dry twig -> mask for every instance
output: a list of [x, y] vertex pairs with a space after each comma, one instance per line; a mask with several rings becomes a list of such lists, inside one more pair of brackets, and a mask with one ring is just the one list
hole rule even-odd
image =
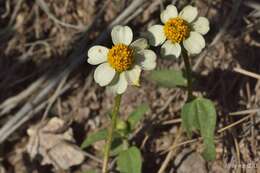
[[234, 68], [234, 71], [241, 74], [254, 78], [258, 80], [260, 80], [260, 75], [249, 71], [245, 70], [241, 68]]

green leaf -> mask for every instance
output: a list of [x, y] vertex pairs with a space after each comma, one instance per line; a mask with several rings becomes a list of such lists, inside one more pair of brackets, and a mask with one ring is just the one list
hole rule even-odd
[[193, 103], [195, 102], [188, 102], [190, 103], [186, 103], [183, 107], [181, 111], [182, 124], [183, 126], [186, 130], [189, 137], [191, 137], [192, 131], [194, 131], [199, 130], [199, 126], [198, 117], [195, 110], [196, 110], [196, 104]]
[[181, 86], [186, 87], [187, 85], [187, 80], [184, 76], [182, 71], [179, 71], [171, 69], [170, 70], [164, 69], [165, 70], [160, 70], [152, 71], [148, 77], [150, 79], [154, 81], [159, 85], [163, 87], [172, 88], [172, 87]]
[[88, 147], [94, 143], [101, 140], [105, 140], [107, 136], [108, 132], [107, 129], [102, 129], [98, 131], [92, 134], [91, 134], [88, 136], [86, 138], [81, 145], [82, 150], [83, 149]]
[[146, 104], [142, 104], [138, 106], [129, 116], [127, 120], [130, 126], [130, 129], [133, 130], [138, 122], [140, 121], [146, 112], [150, 109], [148, 105]]
[[186, 130], [189, 136], [190, 135], [192, 131], [199, 130], [200, 133], [203, 139], [204, 145], [204, 150], [203, 155], [206, 160], [214, 160], [216, 155], [215, 147], [214, 142], [214, 134], [216, 123], [216, 113], [214, 105], [210, 100], [203, 98], [196, 98], [196, 99], [190, 102], [185, 104], [182, 109], [181, 115], [183, 124], [183, 126]]
[[[88, 147], [94, 143], [102, 140], [106, 140], [108, 134], [108, 130], [106, 129], [102, 129], [98, 131], [94, 133], [93, 133], [86, 137], [86, 138], [81, 145], [82, 150], [83, 149]], [[117, 140], [116, 139], [121, 137], [121, 134], [119, 132], [115, 131], [113, 135], [113, 140]]]
[[137, 147], [132, 147], [119, 153], [119, 155], [117, 159], [117, 165], [120, 172], [121, 173], [141, 173], [142, 166], [142, 162], [141, 153]]
[[216, 156], [216, 154], [214, 142], [214, 134], [216, 123], [216, 112], [214, 104], [209, 100], [207, 99], [202, 98], [198, 98], [197, 101], [197, 107], [199, 116], [198, 118], [200, 126], [200, 131], [204, 141], [204, 145], [205, 149], [203, 155], [206, 160], [214, 160]]

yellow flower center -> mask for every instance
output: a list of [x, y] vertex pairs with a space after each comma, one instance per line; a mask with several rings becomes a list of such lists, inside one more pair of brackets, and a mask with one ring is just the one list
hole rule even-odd
[[118, 72], [122, 72], [127, 70], [130, 69], [134, 62], [133, 51], [131, 48], [126, 45], [122, 44], [116, 44], [109, 50], [108, 55], [108, 61], [111, 66]]
[[190, 28], [188, 22], [178, 17], [174, 18], [172, 18], [167, 21], [164, 26], [164, 31], [166, 38], [174, 43], [179, 43], [187, 38], [189, 38], [188, 37], [190, 33]]

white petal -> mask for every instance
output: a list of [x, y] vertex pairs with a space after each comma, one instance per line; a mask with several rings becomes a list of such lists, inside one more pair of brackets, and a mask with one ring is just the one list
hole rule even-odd
[[162, 44], [163, 44], [163, 43], [166, 39], [164, 32], [163, 27], [162, 25], [153, 25], [155, 26], [151, 26], [148, 30], [148, 39], [151, 45], [154, 46], [158, 46]]
[[107, 56], [109, 49], [103, 46], [97, 45], [92, 47], [88, 50], [88, 57], [89, 57], [87, 61], [90, 64], [95, 65], [100, 64], [106, 61], [107, 60]]
[[104, 64], [99, 65], [96, 69], [94, 73], [94, 80], [101, 86], [103, 86], [107, 85], [111, 82], [114, 77], [116, 73], [114, 69], [107, 63], [102, 63]]
[[167, 58], [178, 58], [180, 56], [181, 52], [181, 48], [180, 44], [176, 43], [175, 44], [168, 40], [169, 41], [167, 41], [163, 44], [161, 48], [161, 52], [160, 52], [162, 56], [162, 57]]
[[129, 84], [131, 85], [140, 86], [139, 81], [141, 72], [141, 68], [137, 65], [135, 65], [132, 69], [125, 72], [126, 76], [126, 78]]
[[145, 38], [140, 38], [138, 39], [133, 42], [132, 42], [130, 46], [132, 47], [137, 51], [139, 51], [145, 49], [149, 47], [148, 42]]
[[117, 44], [122, 43], [126, 45], [129, 45], [132, 41], [133, 37], [133, 33], [130, 27], [126, 26], [116, 25], [118, 26], [113, 27], [111, 34], [112, 40], [114, 44]]
[[148, 70], [153, 70], [156, 66], [156, 54], [151, 50], [146, 49], [141, 51], [136, 55], [136, 61], [138, 62], [135, 62], [143, 68], [141, 69]]
[[189, 5], [185, 7], [184, 7], [180, 13], [179, 16], [183, 19], [190, 23], [191, 22], [197, 17], [198, 13], [198, 12], [197, 8]]
[[125, 72], [121, 72], [123, 73], [120, 73], [118, 80], [113, 84], [108, 86], [112, 91], [113, 92], [119, 94], [121, 94], [125, 92], [127, 88], [128, 83], [126, 79]]
[[202, 35], [196, 32], [190, 32], [190, 36], [185, 40], [183, 41], [183, 45], [186, 50], [191, 54], [197, 54], [201, 52], [201, 51], [205, 46], [205, 41]]
[[168, 5], [164, 11], [162, 12], [160, 16], [162, 23], [166, 23], [170, 18], [174, 18], [177, 17], [178, 13], [177, 8], [173, 5]]
[[207, 18], [203, 17], [199, 17], [192, 25], [192, 26], [195, 31], [200, 33], [204, 35], [205, 34], [209, 31], [210, 27], [209, 29], [209, 20]]

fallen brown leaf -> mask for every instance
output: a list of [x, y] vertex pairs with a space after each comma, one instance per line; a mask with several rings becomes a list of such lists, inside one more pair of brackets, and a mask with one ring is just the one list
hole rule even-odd
[[84, 153], [80, 148], [75, 145], [75, 141], [73, 137], [73, 133], [71, 128], [69, 128], [63, 120], [56, 117], [54, 117], [47, 122], [41, 123], [34, 126], [28, 129], [27, 132], [30, 137], [29, 141], [27, 145], [27, 151], [32, 159], [36, 158], [36, 156], [41, 156], [42, 159], [41, 162], [42, 165], [51, 164], [57, 169], [66, 170], [72, 166], [77, 165], [82, 163], [84, 159]]

